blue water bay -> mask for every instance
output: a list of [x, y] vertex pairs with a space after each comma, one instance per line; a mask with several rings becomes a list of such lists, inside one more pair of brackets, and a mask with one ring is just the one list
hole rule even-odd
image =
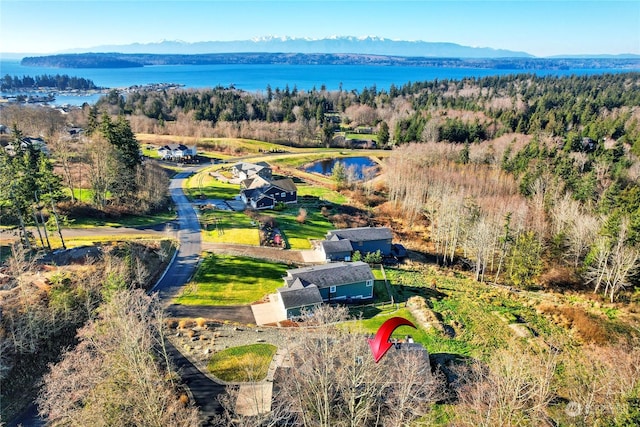
[[[360, 90], [375, 86], [379, 89], [388, 89], [392, 85], [401, 86], [407, 82], [426, 81], [437, 79], [461, 79], [467, 77], [479, 77], [523, 73], [522, 69], [458, 68], [403, 66], [330, 65], [241, 64], [237, 65], [169, 65], [116, 69], [67, 69], [43, 67], [25, 67], [16, 61], [2, 60], [0, 64], [0, 75], [32, 76], [46, 74], [64, 74], [91, 79], [97, 86], [109, 88], [119, 88], [156, 83], [174, 83], [183, 85], [188, 88], [199, 88], [214, 87], [220, 85], [226, 87], [230, 86], [250, 92], [265, 91], [267, 87], [284, 89], [287, 85], [290, 89], [308, 90], [325, 88], [329, 90]], [[557, 75], [617, 73], [625, 70], [600, 68], [594, 69], [532, 70], [536, 75]], [[86, 98], [80, 96], [64, 97], [66, 103], [79, 105], [85, 102], [95, 102], [97, 96]]]

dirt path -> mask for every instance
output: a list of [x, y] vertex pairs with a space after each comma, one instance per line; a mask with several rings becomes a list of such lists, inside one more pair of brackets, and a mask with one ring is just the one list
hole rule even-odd
[[220, 243], [215, 243], [203, 242], [202, 247], [203, 251], [209, 251], [215, 253], [249, 257], [261, 259], [269, 261], [281, 262], [291, 264], [304, 264], [305, 262], [301, 251], [297, 250], [285, 250], [277, 248], [247, 245]]

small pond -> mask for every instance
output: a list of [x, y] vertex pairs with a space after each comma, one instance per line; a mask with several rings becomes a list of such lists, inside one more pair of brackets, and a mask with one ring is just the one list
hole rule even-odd
[[365, 172], [371, 168], [374, 168], [377, 173], [378, 165], [368, 157], [346, 157], [337, 159], [336, 158], [320, 160], [305, 167], [304, 170], [308, 172], [319, 173], [325, 175], [331, 175], [334, 167], [336, 163], [340, 162], [348, 169], [353, 169], [355, 176], [359, 179], [364, 179], [366, 173]]

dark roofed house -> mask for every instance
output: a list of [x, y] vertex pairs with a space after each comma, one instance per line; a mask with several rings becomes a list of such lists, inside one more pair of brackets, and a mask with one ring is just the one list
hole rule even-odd
[[241, 190], [240, 195], [243, 201], [255, 209], [273, 209], [277, 203], [284, 203], [286, 204], [297, 203], [297, 188], [292, 180], [288, 178], [272, 181], [256, 176], [257, 177], [247, 179], [242, 182], [243, 189]]
[[322, 304], [323, 300], [317, 287], [318, 286], [312, 284], [305, 287], [300, 279], [298, 279], [291, 284], [291, 286], [278, 289], [277, 298], [280, 305], [280, 309], [286, 314], [285, 318], [292, 318], [300, 315], [303, 309], [312, 309], [318, 305]]
[[[305, 290], [311, 286], [316, 287], [323, 302], [354, 300], [364, 300], [373, 298], [374, 277], [367, 263], [362, 262], [344, 263], [346, 262], [333, 263], [287, 270], [287, 275], [284, 279], [285, 287], [277, 289], [288, 317], [299, 315], [300, 307], [290, 307], [283, 303], [288, 298], [294, 298], [289, 295], [282, 299], [283, 293]], [[304, 291], [310, 293], [316, 291]]]
[[387, 227], [359, 227], [357, 228], [351, 228], [327, 231], [326, 240], [331, 241], [347, 240], [350, 241], [353, 251], [359, 251], [363, 253], [375, 252], [379, 250], [383, 256], [391, 255], [392, 235], [391, 229]]
[[345, 240], [325, 240], [320, 242], [320, 247], [323, 253], [326, 260], [331, 261], [350, 261], [353, 250], [350, 240], [343, 239]]

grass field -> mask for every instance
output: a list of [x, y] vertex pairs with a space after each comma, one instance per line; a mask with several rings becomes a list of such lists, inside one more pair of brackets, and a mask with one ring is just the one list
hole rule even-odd
[[316, 185], [304, 184], [297, 184], [298, 192], [298, 196], [314, 196], [319, 198], [330, 202], [336, 204], [344, 204], [348, 202], [348, 200], [345, 196], [338, 192], [329, 188], [324, 187]]
[[203, 260], [201, 265], [196, 274], [192, 283], [187, 285], [182, 294], [174, 301], [179, 304], [190, 305], [221, 305], [221, 306], [250, 304], [259, 300], [270, 293], [274, 293], [278, 287], [283, 286], [282, 278], [285, 274], [287, 265], [258, 260], [251, 258], [212, 254], [208, 254]]
[[140, 227], [158, 225], [176, 219], [176, 213], [173, 211], [169, 211], [150, 215], [128, 215], [117, 218], [102, 219], [94, 218], [81, 218], [70, 220], [69, 223], [64, 227], [75, 228], [89, 228], [98, 226], [121, 227]]
[[266, 377], [269, 366], [277, 350], [276, 346], [269, 344], [253, 344], [244, 346], [234, 347], [221, 351], [213, 355], [208, 364], [208, 371], [220, 379], [229, 382], [236, 382], [261, 381]]
[[[96, 243], [100, 243], [135, 240], [149, 240], [151, 241], [159, 239], [151, 237], [147, 234], [130, 234], [124, 235], [120, 234], [108, 235], [100, 235], [68, 238], [64, 236], [64, 229], [63, 231], [64, 241], [66, 248], [72, 248], [82, 246], [92, 245]], [[53, 250], [62, 248], [62, 242], [56, 233], [50, 233], [49, 240]], [[40, 246], [40, 242], [37, 238], [37, 245]]]
[[204, 242], [245, 244], [258, 246], [260, 243], [257, 223], [243, 212], [223, 211], [209, 211], [200, 215], [200, 220], [203, 225], [203, 238]]
[[[289, 248], [294, 249], [307, 249], [311, 248], [310, 239], [323, 240], [327, 232], [335, 227], [322, 215], [319, 208], [301, 205], [290, 205], [283, 211], [273, 213], [278, 225], [281, 230]], [[300, 207], [306, 209], [307, 213], [306, 219], [304, 223], [299, 223], [296, 219], [299, 214]]]
[[[87, 203], [92, 203], [94, 191], [89, 188], [76, 188], [73, 190], [73, 194], [76, 200]], [[71, 197], [71, 189], [65, 187], [61, 190], [66, 196]], [[107, 197], [110, 197], [110, 194], [108, 192]]]
[[209, 174], [209, 168], [192, 176], [187, 179], [184, 188], [187, 195], [192, 199], [202, 198], [213, 199], [232, 199], [240, 194], [240, 189], [239, 185], [226, 183], [216, 179]]
[[[403, 317], [418, 325], [416, 320], [404, 303], [410, 296], [421, 296], [425, 298], [431, 310], [454, 335], [447, 334], [437, 328], [420, 328], [401, 327], [394, 332], [393, 337], [400, 338], [411, 335], [415, 341], [421, 343], [432, 353], [445, 353], [482, 358], [491, 352], [508, 345], [514, 334], [508, 323], [520, 323], [525, 324], [538, 335], [553, 340], [554, 336], [566, 335], [566, 331], [536, 313], [531, 300], [527, 297], [514, 294], [507, 291], [476, 282], [463, 276], [457, 277], [449, 277], [430, 270], [429, 273], [387, 269], [386, 273], [390, 281], [396, 304], [382, 308], [368, 308], [362, 311], [363, 320], [357, 322], [357, 327], [368, 333], [374, 334], [383, 322], [392, 317]], [[437, 290], [430, 289], [431, 283], [435, 278]]]
[[[511, 292], [505, 289], [477, 282], [461, 273], [445, 274], [431, 267], [425, 271], [409, 271], [398, 269], [386, 269], [397, 306], [383, 310], [369, 309], [362, 315], [367, 318], [362, 324], [368, 332], [374, 332], [389, 316], [396, 315], [414, 320], [404, 303], [413, 296], [423, 296], [433, 314], [450, 333], [444, 333], [442, 329], [434, 328], [415, 332], [416, 341], [425, 344], [431, 353], [450, 353], [484, 359], [497, 350], [509, 346], [517, 336], [512, 326], [516, 325], [530, 332], [529, 337], [524, 339], [533, 347], [544, 347], [550, 342], [572, 342], [576, 344], [587, 342], [612, 342], [629, 340], [638, 333], [630, 317], [621, 315], [617, 308], [582, 297], [566, 297], [561, 300], [539, 292]], [[556, 319], [569, 319], [559, 323]], [[432, 283], [436, 284], [436, 289], [431, 288]], [[541, 314], [546, 309], [546, 315]]]
[[[294, 205], [288, 205], [284, 211], [265, 210], [263, 214], [274, 217], [288, 244], [288, 248], [295, 249], [308, 249], [312, 247], [309, 239], [321, 239], [325, 236], [326, 232], [334, 227], [321, 213], [318, 201], [306, 202], [301, 199], [305, 196], [314, 196], [333, 203], [346, 203], [346, 198], [339, 193], [323, 187], [303, 184], [298, 186], [299, 203]], [[203, 239], [208, 242], [259, 245], [258, 224], [243, 212], [236, 212], [217, 210], [201, 212], [200, 220], [204, 230]], [[188, 179], [185, 190], [193, 198], [197, 198], [202, 194], [207, 198], [230, 199], [239, 194], [239, 186], [230, 184], [219, 181], [212, 177], [206, 172], [202, 172]], [[301, 224], [296, 220], [300, 208], [305, 208], [307, 212], [307, 220]]]

